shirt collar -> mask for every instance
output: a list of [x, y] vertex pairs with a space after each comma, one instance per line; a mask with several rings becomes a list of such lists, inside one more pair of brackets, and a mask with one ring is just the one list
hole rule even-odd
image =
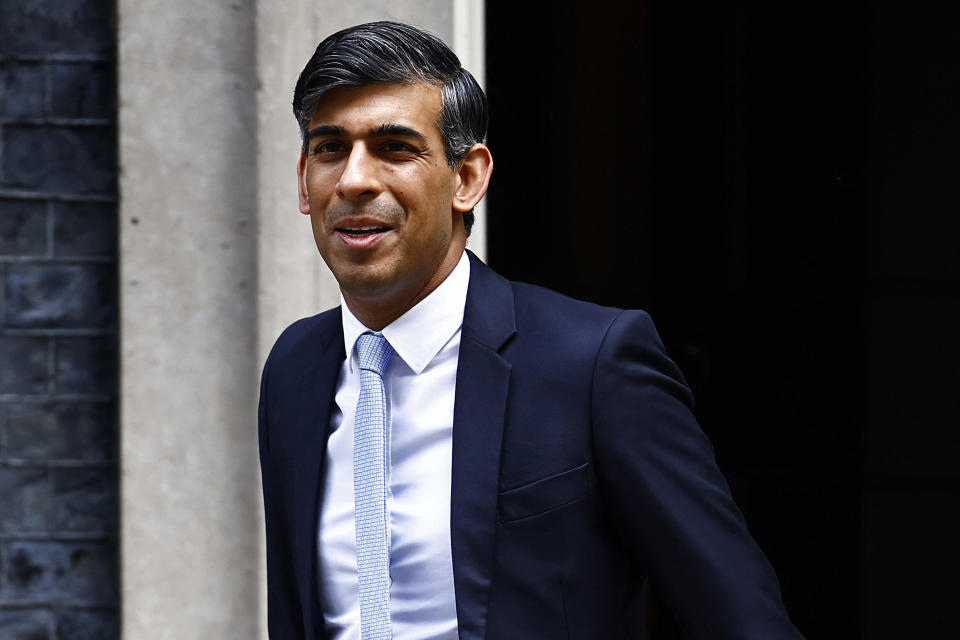
[[349, 371], [353, 373], [356, 358], [354, 346], [358, 337], [368, 331], [384, 335], [397, 354], [415, 374], [419, 374], [431, 361], [462, 325], [465, 304], [469, 282], [470, 264], [465, 251], [455, 268], [439, 286], [414, 306], [379, 332], [375, 332], [363, 325], [354, 315], [341, 294], [341, 311], [345, 351], [348, 355]]

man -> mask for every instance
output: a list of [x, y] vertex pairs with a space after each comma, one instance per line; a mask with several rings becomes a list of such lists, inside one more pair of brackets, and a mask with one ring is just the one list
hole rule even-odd
[[[263, 370], [259, 422], [267, 533], [269, 624], [271, 638], [528, 639], [632, 637], [638, 632], [631, 605], [646, 577], [669, 604], [688, 638], [799, 638], [782, 606], [774, 573], [749, 534], [691, 411], [691, 395], [645, 313], [592, 306], [537, 287], [505, 281], [464, 249], [474, 207], [487, 190], [493, 159], [483, 143], [487, 118], [484, 94], [453, 53], [436, 38], [405, 24], [373, 23], [341, 31], [322, 42], [297, 81], [293, 105], [304, 138], [298, 169], [300, 210], [310, 216], [316, 245], [343, 292], [341, 307], [295, 323], [279, 338]], [[516, 217], [522, 233], [522, 211], [496, 212]]]

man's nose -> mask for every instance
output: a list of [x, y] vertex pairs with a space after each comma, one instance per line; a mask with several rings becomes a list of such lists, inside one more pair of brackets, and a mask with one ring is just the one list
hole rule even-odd
[[353, 145], [337, 185], [337, 195], [343, 200], [353, 200], [369, 196], [374, 196], [379, 193], [380, 187], [376, 167], [376, 159], [362, 143]]

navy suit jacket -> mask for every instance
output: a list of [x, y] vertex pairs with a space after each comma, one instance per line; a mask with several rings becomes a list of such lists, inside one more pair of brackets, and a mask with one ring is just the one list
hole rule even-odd
[[[800, 638], [783, 608], [775, 574], [748, 532], [714, 459], [712, 447], [692, 416], [692, 397], [679, 370], [667, 356], [648, 315], [575, 301], [548, 290], [503, 279], [471, 255], [471, 275], [463, 323], [455, 397], [451, 511], [451, 538], [459, 635], [462, 640], [622, 638], [638, 627], [630, 606], [646, 577], [672, 609], [685, 636], [693, 640]], [[344, 349], [339, 308], [294, 323], [278, 338], [262, 375], [259, 421], [260, 451], [266, 519], [269, 625], [271, 639], [323, 638], [323, 618], [318, 599], [317, 522], [329, 418]]]

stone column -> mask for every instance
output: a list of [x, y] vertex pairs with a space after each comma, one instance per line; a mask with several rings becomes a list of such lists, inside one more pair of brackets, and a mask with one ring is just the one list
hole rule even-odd
[[[300, 142], [289, 104], [297, 74], [322, 37], [343, 26], [374, 19], [400, 19], [427, 28], [454, 45], [469, 68], [482, 78], [482, 2], [477, 0], [350, 4], [327, 1], [197, 3], [175, 0], [148, 6], [134, 0], [119, 0], [120, 196], [122, 615], [124, 637], [137, 640], [265, 637], [263, 532], [256, 445], [256, 406], [260, 368], [273, 341], [286, 324], [339, 303], [336, 285], [316, 253], [307, 218], [297, 212], [295, 168]], [[471, 246], [483, 253], [483, 212], [480, 211]]]
[[129, 639], [255, 638], [259, 634], [260, 598], [257, 462], [253, 410], [257, 377], [257, 142], [255, 14], [253, 1], [148, 3], [119, 1], [121, 400], [121, 504], [122, 630]]

